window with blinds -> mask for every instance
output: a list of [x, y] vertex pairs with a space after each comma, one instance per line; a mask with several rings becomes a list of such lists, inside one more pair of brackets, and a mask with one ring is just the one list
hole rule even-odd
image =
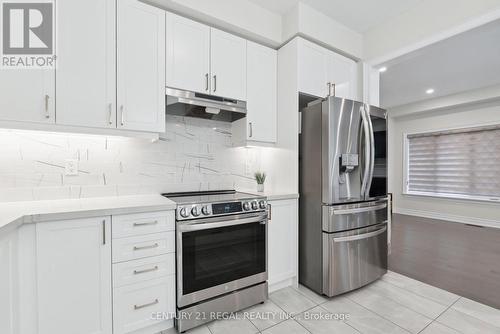
[[433, 196], [487, 200], [500, 200], [500, 126], [492, 126], [444, 131], [431, 133], [407, 135], [406, 146], [406, 193], [411, 194], [417, 194]]

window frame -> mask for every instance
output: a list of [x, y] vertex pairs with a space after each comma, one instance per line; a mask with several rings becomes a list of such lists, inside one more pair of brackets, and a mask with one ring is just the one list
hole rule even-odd
[[467, 132], [471, 132], [480, 130], [495, 129], [500, 129], [500, 122], [495, 122], [493, 123], [457, 127], [438, 129], [426, 131], [406, 132], [403, 133], [403, 159], [402, 163], [403, 167], [402, 190], [402, 194], [408, 196], [414, 196], [434, 198], [452, 199], [456, 199], [468, 201], [474, 201], [494, 203], [500, 203], [500, 197], [459, 194], [431, 192], [409, 191], [409, 170], [410, 166], [409, 161], [409, 136], [420, 135], [430, 135], [440, 133]]

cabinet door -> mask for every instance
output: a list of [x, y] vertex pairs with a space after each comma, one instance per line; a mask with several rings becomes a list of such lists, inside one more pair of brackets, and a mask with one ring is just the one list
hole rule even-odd
[[60, 333], [85, 334], [108, 334], [112, 332], [111, 245], [111, 227], [109, 217], [50, 222], [37, 224], [38, 308], [38, 334], [56, 334]]
[[263, 142], [268, 142], [272, 143], [276, 142], [277, 124], [277, 51], [252, 42], [247, 42], [247, 114], [248, 126], [247, 139]]
[[210, 71], [210, 27], [174, 14], [166, 12], [166, 85], [169, 87], [204, 93], [210, 93], [209, 81]]
[[58, 2], [58, 65], [56, 73], [57, 83], [57, 99], [56, 104], [58, 124], [108, 128], [116, 128], [116, 98], [115, 87], [116, 83], [115, 66], [115, 0], [66, 0]]
[[16, 274], [16, 244], [17, 230], [6, 235], [0, 235], [0, 265], [2, 269], [0, 271], [0, 333], [4, 334], [13, 334], [18, 332], [16, 325], [16, 319], [18, 310], [16, 302], [17, 294], [16, 283], [19, 279]]
[[117, 36], [117, 83], [118, 103], [117, 122], [120, 129], [156, 132], [165, 132], [165, 114], [166, 110], [165, 99], [165, 11], [136, 0], [119, 0], [117, 4], [118, 25]]
[[355, 100], [357, 99], [357, 67], [356, 62], [352, 60], [332, 52], [330, 52], [328, 58], [328, 81], [336, 86], [332, 89], [332, 96], [335, 89], [335, 96]]
[[269, 222], [268, 234], [268, 258], [269, 284], [272, 285], [291, 279], [297, 276], [297, 261], [298, 257], [297, 250], [298, 250], [297, 237], [298, 222], [297, 215], [297, 200], [287, 200], [269, 201], [271, 218]]
[[299, 92], [319, 97], [326, 97], [328, 94], [328, 78], [327, 74], [328, 64], [328, 50], [311, 42], [299, 38], [299, 55], [298, 59], [299, 75]]
[[39, 70], [21, 69], [0, 70], [0, 120], [30, 122], [53, 124], [55, 123], [55, 71], [48, 69]]
[[213, 95], [240, 100], [246, 100], [246, 47], [247, 49], [246, 40], [213, 28], [211, 28], [211, 72], [212, 76], [211, 89]]

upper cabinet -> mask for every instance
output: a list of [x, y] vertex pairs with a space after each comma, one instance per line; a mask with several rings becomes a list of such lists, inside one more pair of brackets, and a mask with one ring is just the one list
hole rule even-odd
[[246, 51], [247, 41], [236, 36], [211, 28], [211, 68], [212, 80], [211, 91], [215, 95], [242, 100], [246, 100]]
[[[106, 128], [116, 128], [116, 110], [115, 31], [115, 0], [89, 0], [83, 1], [71, 0], [58, 2], [58, 48], [57, 52], [58, 60], [56, 75], [57, 81], [56, 100], [57, 120], [58, 124]], [[92, 17], [91, 25], [88, 17]]]
[[166, 85], [169, 87], [241, 100], [246, 100], [246, 40], [174, 14], [167, 12], [166, 17], [167, 26], [166, 37]]
[[51, 124], [55, 124], [55, 71], [52, 69], [34, 70], [26, 69], [11, 69], [7, 70], [1, 70], [0, 75], [0, 120], [9, 121], [31, 122]]
[[252, 42], [248, 42], [247, 47], [247, 96], [246, 139], [252, 141], [275, 143], [277, 138], [277, 51]]
[[168, 87], [181, 89], [208, 94], [210, 93], [210, 27], [174, 14], [167, 12], [166, 15], [166, 82]]
[[166, 28], [165, 17], [165, 11], [136, 0], [119, 0], [117, 4], [118, 21], [117, 22], [117, 121], [119, 129], [161, 132], [165, 132], [165, 68], [166, 64], [165, 53]]
[[298, 46], [299, 48], [298, 64], [299, 70], [299, 91], [311, 95], [319, 97], [325, 97], [330, 95], [357, 100], [357, 66], [355, 61], [335, 53], [316, 44], [300, 38]]

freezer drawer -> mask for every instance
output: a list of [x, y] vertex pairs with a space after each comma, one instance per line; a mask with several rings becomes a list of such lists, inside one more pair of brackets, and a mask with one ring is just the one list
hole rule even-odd
[[387, 222], [388, 211], [387, 206], [387, 199], [377, 200], [377, 201], [327, 206], [323, 206], [322, 219], [323, 231], [331, 233], [345, 231], [354, 229], [367, 227], [373, 225]]
[[337, 295], [356, 289], [376, 280], [387, 272], [387, 224], [385, 223], [365, 228], [339, 233], [323, 233], [323, 293], [330, 297]]

